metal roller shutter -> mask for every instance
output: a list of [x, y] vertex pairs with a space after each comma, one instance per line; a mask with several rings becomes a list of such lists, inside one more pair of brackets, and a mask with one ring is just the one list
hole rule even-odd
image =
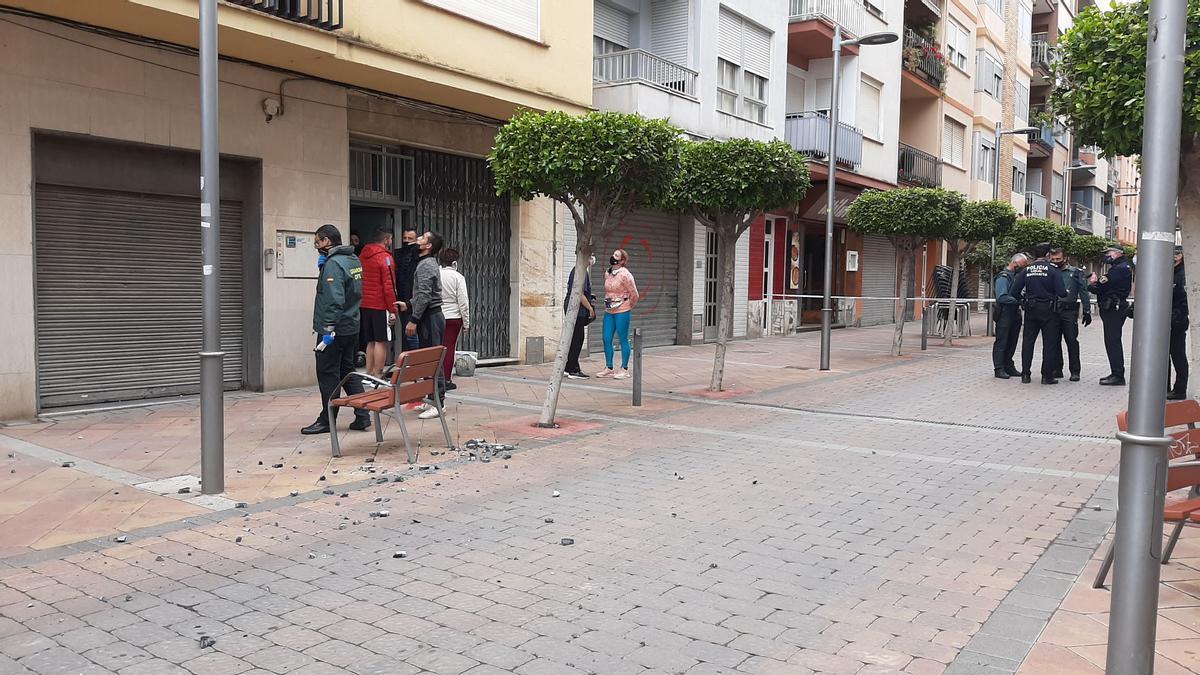
[[[608, 259], [614, 249], [623, 247], [630, 256], [629, 270], [633, 274], [642, 299], [633, 312], [632, 327], [642, 328], [645, 347], [675, 345], [677, 336], [679, 285], [680, 281], [679, 250], [679, 217], [648, 211], [640, 211], [632, 214], [606, 239], [598, 243], [596, 251], [597, 263], [592, 272], [593, 292], [603, 303], [603, 283], [608, 265]], [[589, 350], [593, 353], [601, 353], [603, 346], [601, 322], [597, 321], [593, 329], [589, 331]]]
[[626, 13], [603, 3], [597, 2], [594, 7], [594, 35], [619, 45], [624, 48], [628, 48], [631, 43], [631, 16]]
[[691, 30], [689, 24], [691, 4], [689, 0], [654, 0], [651, 11], [651, 51], [656, 54], [679, 65], [690, 66], [688, 50]]
[[[863, 295], [869, 297], [895, 297], [898, 268], [895, 248], [886, 237], [875, 235], [865, 235], [860, 264], [860, 269], [863, 276]], [[895, 322], [895, 300], [864, 300], [861, 318], [861, 326], [889, 324]]]
[[[199, 390], [199, 357], [201, 345], [201, 257], [198, 198], [91, 189], [38, 184], [35, 197], [36, 218], [35, 257], [38, 397], [42, 408], [194, 393]], [[241, 203], [221, 202], [221, 327], [225, 386], [231, 390], [243, 386], [244, 336]]]

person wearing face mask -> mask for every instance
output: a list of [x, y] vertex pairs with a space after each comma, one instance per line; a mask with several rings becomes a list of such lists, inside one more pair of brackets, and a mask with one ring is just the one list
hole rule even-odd
[[[316, 231], [314, 245], [319, 252], [318, 261], [319, 272], [314, 303], [313, 329], [317, 336], [315, 351], [316, 373], [323, 406], [315, 422], [300, 431], [305, 435], [330, 433], [336, 420], [337, 408], [327, 412], [328, 402], [336, 396], [339, 383], [356, 369], [354, 362], [360, 328], [360, 307], [362, 299], [362, 264], [356, 256], [352, 245], [342, 245], [341, 232], [334, 226], [326, 223]], [[370, 428], [369, 412], [357, 409], [350, 429], [362, 431]], [[344, 386], [347, 395], [363, 393], [362, 381], [351, 377]]]
[[1106, 386], [1122, 386], [1126, 385], [1122, 335], [1123, 327], [1128, 316], [1129, 305], [1128, 298], [1132, 288], [1133, 274], [1122, 248], [1112, 247], [1104, 251], [1104, 262], [1111, 266], [1106, 274], [1099, 277], [1094, 273], [1090, 276], [1088, 290], [1097, 295], [1100, 315], [1103, 325], [1105, 347], [1110, 366], [1110, 374], [1100, 380], [1100, 384]]
[[[1082, 323], [1085, 328], [1092, 322], [1091, 309], [1091, 297], [1081, 270], [1067, 263], [1063, 248], [1056, 247], [1050, 251], [1049, 262], [1059, 268], [1066, 291], [1066, 297], [1059, 302], [1058, 307], [1059, 321], [1062, 338], [1065, 341], [1071, 382], [1080, 381], [1081, 366], [1079, 336], [1080, 311], [1082, 310]], [[1062, 359], [1060, 359], [1053, 377], [1060, 379], [1064, 376]]]
[[[587, 273], [595, 263], [595, 256], [590, 256], [586, 266], [583, 288], [571, 343], [569, 348], [565, 372], [566, 376], [570, 379], [588, 379], [588, 375], [582, 372], [579, 361], [584, 339], [585, 329], [595, 318], [595, 297], [592, 293], [591, 278]], [[570, 273], [567, 285], [567, 293], [564, 299], [564, 312], [570, 303], [570, 295], [574, 287], [576, 271], [574, 267]]]
[[1186, 282], [1182, 246], [1176, 246], [1174, 253], [1175, 268], [1172, 295], [1172, 308], [1170, 342], [1170, 359], [1175, 371], [1174, 384], [1167, 396], [1167, 400], [1186, 400], [1189, 375], [1189, 364], [1187, 359], [1186, 338], [1189, 322], [1189, 316], [1186, 287]]
[[[395, 285], [396, 297], [400, 299], [407, 299], [412, 297], [414, 286], [414, 279], [416, 267], [420, 257], [420, 253], [417, 243], [417, 232], [411, 226], [403, 230], [401, 247], [393, 250], [394, 266], [396, 277]], [[399, 327], [395, 336], [397, 352], [417, 349], [417, 340], [406, 335], [403, 329], [408, 323], [411, 312], [405, 303], [397, 302], [398, 317], [395, 325]]]
[[[627, 252], [617, 248], [609, 259], [610, 266], [605, 276], [605, 313], [603, 325], [603, 332], [606, 369], [597, 374], [597, 377], [612, 377], [616, 379], [626, 379], [630, 377], [628, 366], [631, 354], [629, 335], [631, 312], [640, 298], [633, 276], [627, 268], [628, 260]], [[613, 340], [614, 336], [619, 338], [621, 347], [622, 361], [621, 371], [615, 374], [613, 365], [614, 351]]]

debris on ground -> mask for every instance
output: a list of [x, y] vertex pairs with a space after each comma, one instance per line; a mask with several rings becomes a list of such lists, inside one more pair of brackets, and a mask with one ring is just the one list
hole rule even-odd
[[556, 498], [560, 497], [560, 492], [556, 490], [552, 492], [552, 498]]
[[293, 497], [298, 497], [299, 495], [299, 491], [294, 490], [290, 492], [290, 496]]
[[74, 466], [76, 464], [72, 461], [65, 461], [60, 465], [64, 468], [70, 468]]
[[544, 523], [551, 524], [555, 522], [553, 518], [548, 517], [544, 519]]
[[245, 509], [249, 507], [248, 506], [247, 502], [238, 502], [235, 504], [235, 508], [241, 509]]
[[126, 543], [127, 539], [126, 535], [119, 535], [121, 536], [118, 536], [113, 540], [117, 543]]
[[211, 648], [216, 644], [216, 640], [210, 636], [204, 635], [199, 638], [199, 645], [201, 649]]
[[566, 546], [573, 545], [576, 541], [572, 538], [567, 538], [565, 537], [561, 539], [561, 545]]
[[177, 494], [189, 494], [191, 493], [191, 489], [192, 488], [184, 486], [186, 487], [181, 487], [177, 492]]
[[395, 559], [402, 559], [407, 557], [407, 553], [404, 551], [398, 551], [394, 553], [392, 557]]

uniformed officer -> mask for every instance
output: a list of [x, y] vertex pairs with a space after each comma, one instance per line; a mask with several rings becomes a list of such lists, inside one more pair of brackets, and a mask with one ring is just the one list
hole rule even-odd
[[1186, 336], [1189, 325], [1189, 317], [1182, 246], [1176, 246], [1174, 256], [1175, 261], [1170, 340], [1170, 359], [1175, 371], [1174, 385], [1167, 396], [1167, 400], [1183, 400], [1187, 398], [1189, 367], [1186, 350]]
[[1122, 386], [1126, 385], [1122, 335], [1123, 327], [1128, 317], [1129, 304], [1128, 299], [1132, 286], [1133, 274], [1122, 248], [1112, 247], [1104, 252], [1104, 262], [1110, 265], [1107, 274], [1099, 277], [1094, 272], [1090, 277], [1088, 290], [1097, 295], [1100, 315], [1103, 325], [1105, 347], [1110, 365], [1110, 374], [1099, 381], [1102, 386]]
[[[1059, 303], [1058, 315], [1062, 337], [1066, 345], [1070, 377], [1070, 381], [1079, 381], [1081, 369], [1080, 350], [1078, 338], [1079, 334], [1080, 311], [1082, 310], [1082, 322], [1085, 327], [1092, 323], [1091, 306], [1091, 296], [1087, 289], [1087, 282], [1079, 268], [1067, 264], [1065, 253], [1062, 248], [1053, 248], [1050, 253], [1049, 261], [1060, 269], [1066, 291], [1066, 298]], [[1059, 361], [1053, 377], [1061, 379], [1064, 375], [1062, 360]]]
[[992, 355], [995, 378], [1006, 379], [1020, 374], [1013, 361], [1020, 335], [1022, 321], [1019, 301], [1011, 292], [1018, 276], [1029, 262], [1029, 257], [1022, 253], [1013, 254], [1009, 264], [996, 277], [994, 285], [996, 300], [993, 310], [993, 316], [995, 323], [995, 340], [992, 350]]
[[1030, 383], [1034, 347], [1040, 333], [1043, 349], [1041, 368], [1041, 384], [1055, 384], [1059, 381], [1053, 377], [1054, 371], [1061, 359], [1061, 347], [1057, 303], [1066, 295], [1061, 272], [1046, 259], [1051, 247], [1047, 242], [1036, 246], [1034, 252], [1036, 259], [1025, 267], [1023, 274], [1017, 278], [1011, 293], [1016, 298], [1024, 291], [1025, 320], [1022, 347], [1022, 383]]

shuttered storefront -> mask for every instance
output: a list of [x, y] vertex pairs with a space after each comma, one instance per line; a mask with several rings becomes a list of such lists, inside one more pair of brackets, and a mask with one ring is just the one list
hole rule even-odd
[[[865, 234], [860, 264], [863, 291], [861, 295], [878, 298], [890, 298], [896, 296], [897, 272], [897, 255], [894, 247], [886, 237]], [[870, 326], [894, 323], [895, 318], [895, 300], [864, 300], [862, 304], [861, 326]]]
[[[38, 396], [42, 408], [195, 393], [199, 388], [199, 352], [201, 348], [201, 258], [198, 198], [39, 184], [35, 192], [35, 257]], [[225, 386], [229, 389], [239, 389], [245, 380], [241, 203], [221, 203], [221, 327]]]
[[[608, 267], [608, 259], [614, 249], [623, 247], [630, 257], [629, 270], [633, 274], [642, 299], [634, 310], [631, 325], [642, 329], [644, 346], [675, 345], [677, 337], [680, 268], [679, 261], [679, 217], [650, 211], [640, 211], [632, 214], [607, 239], [597, 243], [596, 253], [597, 263], [592, 272], [593, 291], [602, 307], [604, 276]], [[598, 320], [589, 332], [589, 350], [594, 354], [602, 351], [602, 323]], [[573, 247], [567, 264], [574, 264]]]

